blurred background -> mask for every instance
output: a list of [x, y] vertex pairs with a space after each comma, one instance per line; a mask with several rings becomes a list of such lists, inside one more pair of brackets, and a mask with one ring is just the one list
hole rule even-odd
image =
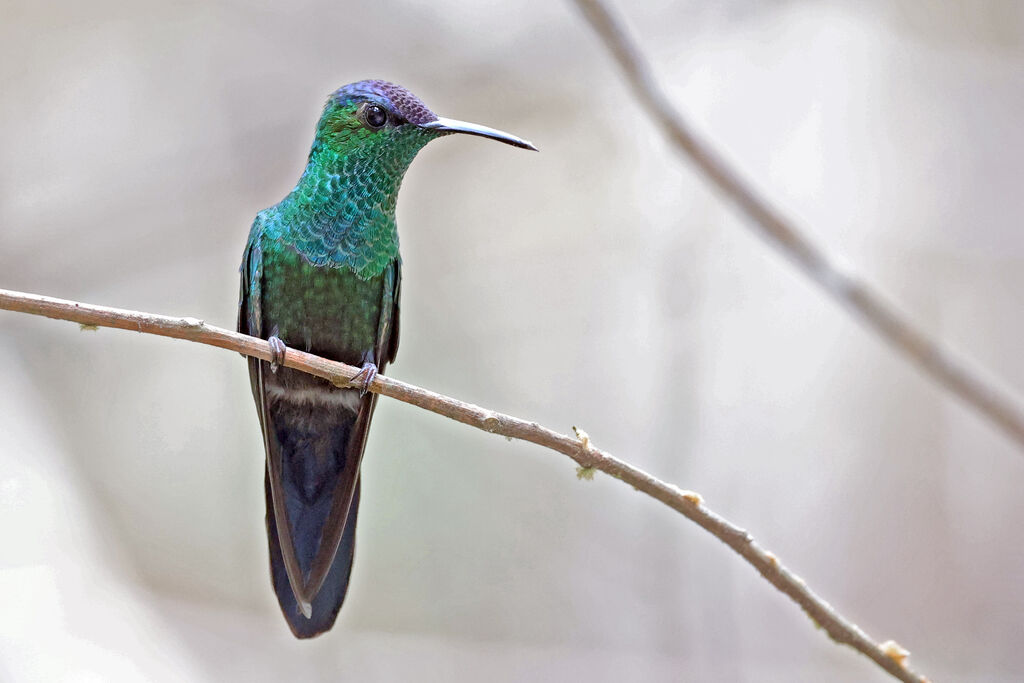
[[[674, 153], [636, 105], [597, 39], [570, 3], [438, 2], [34, 2], [5, 0], [0, 34], [0, 287], [235, 325], [238, 262], [253, 215], [284, 197], [300, 175], [323, 100], [339, 84], [380, 77], [408, 86], [440, 114], [503, 128], [536, 142], [534, 155], [473, 138], [447, 138], [424, 149], [406, 177], [398, 211], [404, 261], [402, 350], [389, 375], [565, 431], [578, 424], [604, 449], [706, 498], [708, 505], [749, 531], [876, 640], [896, 639], [934, 681], [1019, 681], [1024, 673], [1024, 453], [892, 352], [757, 239]], [[263, 517], [263, 453], [244, 361], [235, 354], [171, 340], [0, 313], [0, 681], [454, 681], [889, 681], [862, 656], [835, 646], [791, 603], [717, 541], [666, 508], [601, 474], [581, 483], [569, 459], [526, 444], [505, 441], [387, 399], [380, 402], [365, 461], [358, 547], [351, 591], [334, 631], [310, 643], [292, 639], [270, 589]], [[1024, 217], [1024, 7], [1016, 1], [676, 0], [621, 6], [683, 113], [819, 244], [882, 290], [915, 320], [1019, 395], [1023, 385]]]

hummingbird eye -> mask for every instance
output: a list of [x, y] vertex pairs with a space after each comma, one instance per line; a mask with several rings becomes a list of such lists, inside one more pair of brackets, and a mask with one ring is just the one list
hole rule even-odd
[[383, 127], [387, 123], [388, 117], [387, 112], [381, 105], [375, 104], [368, 104], [363, 111], [363, 119], [368, 126], [375, 129]]

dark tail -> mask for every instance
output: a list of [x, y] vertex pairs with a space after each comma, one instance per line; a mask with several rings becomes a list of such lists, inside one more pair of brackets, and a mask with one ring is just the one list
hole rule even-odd
[[[270, 445], [281, 458], [281, 485], [295, 556], [304, 575], [308, 576], [320, 551], [325, 529], [330, 521], [334, 496], [348, 493], [337, 490], [346, 470], [346, 459], [361, 455], [361, 447], [353, 453], [351, 440], [357, 428], [357, 414], [344, 409], [334, 411], [278, 400], [269, 402], [270, 415], [268, 438], [275, 442]], [[311, 611], [308, 617], [302, 613], [289, 580], [273, 505], [269, 471], [266, 476], [267, 528], [272, 579], [281, 609], [296, 637], [309, 639], [332, 628], [346, 595], [354, 556], [355, 532], [360, 492], [358, 478], [354, 482], [351, 502], [336, 554], [320, 588], [310, 603]]]

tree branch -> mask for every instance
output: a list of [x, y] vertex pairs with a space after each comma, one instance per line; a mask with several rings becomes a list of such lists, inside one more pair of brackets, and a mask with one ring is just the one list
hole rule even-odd
[[[530, 442], [569, 456], [582, 468], [579, 472], [583, 477], [595, 470], [605, 472], [680, 513], [719, 539], [749, 563], [768, 581], [795, 602], [837, 643], [846, 644], [869, 657], [885, 670], [900, 680], [917, 683], [925, 679], [908, 669], [906, 652], [891, 641], [879, 645], [807, 587], [803, 580], [781, 564], [775, 556], [756, 543], [748, 532], [732, 524], [706, 507], [700, 495], [664, 482], [592, 445], [589, 436], [578, 429], [576, 438], [558, 433], [539, 424], [490, 410], [377, 374], [369, 390], [396, 399], [491, 433]], [[180, 318], [99, 306], [0, 289], [0, 308], [74, 322], [87, 326], [110, 327], [187, 340], [231, 350], [267, 361], [271, 360], [271, 346], [264, 340], [213, 326], [195, 318]], [[358, 368], [289, 348], [283, 365], [329, 380], [344, 387], [359, 372]]]
[[1024, 412], [1018, 400], [1003, 392], [991, 381], [971, 370], [968, 364], [919, 329], [868, 285], [840, 268], [806, 236], [761, 196], [707, 143], [698, 138], [692, 128], [668, 99], [654, 77], [648, 61], [622, 24], [602, 0], [574, 0], [617, 61], [638, 100], [676, 148], [683, 153], [727, 199], [731, 200], [750, 221], [749, 226], [782, 252], [802, 272], [908, 360], [999, 428], [1019, 446], [1024, 448]]

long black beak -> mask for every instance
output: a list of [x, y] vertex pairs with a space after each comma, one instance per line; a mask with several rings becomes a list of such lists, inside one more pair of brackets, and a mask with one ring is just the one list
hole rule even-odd
[[440, 117], [435, 120], [420, 124], [421, 128], [447, 132], [462, 133], [488, 138], [517, 147], [535, 151], [539, 150], [531, 143], [518, 137], [496, 129], [472, 123]]

